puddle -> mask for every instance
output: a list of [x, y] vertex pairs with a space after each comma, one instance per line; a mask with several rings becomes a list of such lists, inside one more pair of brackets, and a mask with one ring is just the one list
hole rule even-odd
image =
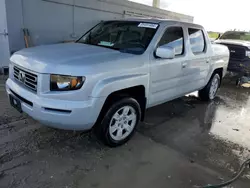
[[[139, 132], [149, 137], [156, 142], [166, 145], [183, 154], [194, 163], [198, 163], [219, 171], [224, 174], [230, 172], [231, 175], [237, 171], [242, 163], [247, 159], [250, 158], [250, 100], [249, 89], [236, 86], [236, 78], [226, 78], [223, 82], [218, 94], [214, 101], [208, 102], [202, 102], [197, 96], [199, 92], [195, 92], [174, 101], [172, 101], [147, 111], [146, 119], [146, 123], [139, 128]], [[245, 177], [247, 178], [249, 174]]]
[[246, 106], [245, 106], [241, 108], [232, 108], [230, 109], [228, 108], [220, 105], [216, 111], [214, 120], [210, 131], [211, 133], [231, 142], [236, 143], [244, 147], [250, 148], [250, 128], [249, 124], [250, 120], [250, 115], [249, 111], [250, 109], [247, 105], [250, 102], [247, 102]]
[[[207, 131], [211, 134], [223, 140], [231, 142], [237, 144], [250, 150], [250, 99], [249, 90], [244, 88], [250, 87], [250, 78], [245, 77], [241, 77], [239, 85], [242, 87], [237, 87], [236, 85], [225, 83], [220, 90], [217, 98], [213, 101], [207, 104], [203, 104], [200, 108], [199, 114], [203, 114], [203, 117], [199, 119], [201, 126], [207, 126]], [[195, 92], [188, 95], [188, 97], [193, 96], [198, 97], [198, 93]], [[185, 100], [189, 100], [189, 103], [193, 103], [192, 98]], [[238, 79], [234, 78], [235, 82], [236, 83]]]

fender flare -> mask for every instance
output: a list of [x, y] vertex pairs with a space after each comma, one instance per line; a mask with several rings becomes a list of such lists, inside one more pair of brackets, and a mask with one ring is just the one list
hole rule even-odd
[[142, 85], [144, 86], [146, 90], [145, 92], [146, 96], [148, 95], [149, 81], [149, 74], [133, 74], [129, 75], [125, 75], [113, 77], [102, 80], [98, 82], [97, 83], [94, 87], [91, 94], [92, 97], [105, 97], [109, 96], [113, 92], [128, 88], [140, 85]]

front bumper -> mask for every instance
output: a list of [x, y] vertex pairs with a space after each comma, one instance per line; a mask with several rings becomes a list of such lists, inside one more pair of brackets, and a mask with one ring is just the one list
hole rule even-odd
[[230, 59], [228, 66], [228, 71], [236, 72], [237, 73], [250, 74], [250, 59], [248, 60], [240, 60]]
[[23, 111], [36, 120], [48, 126], [61, 129], [70, 130], [87, 130], [92, 128], [96, 121], [98, 117], [102, 107], [105, 101], [105, 98], [90, 98], [86, 101], [73, 101], [57, 99], [53, 99], [40, 96], [28, 90], [9, 78], [6, 83], [6, 90], [8, 95], [12, 94], [21, 100], [21, 106]]

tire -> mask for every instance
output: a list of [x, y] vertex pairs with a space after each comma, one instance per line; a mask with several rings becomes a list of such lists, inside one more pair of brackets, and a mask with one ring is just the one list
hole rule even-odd
[[209, 101], [214, 99], [219, 88], [220, 84], [221, 77], [220, 76], [218, 73], [214, 73], [211, 78], [208, 84], [203, 89], [199, 91], [199, 96], [201, 100], [205, 101]]
[[100, 123], [96, 125], [95, 130], [95, 132], [98, 138], [102, 140], [105, 145], [107, 145], [111, 147], [116, 147], [124, 144], [132, 137], [141, 118], [141, 109], [139, 104], [135, 99], [131, 98], [124, 98], [120, 100], [111, 105], [106, 112]]

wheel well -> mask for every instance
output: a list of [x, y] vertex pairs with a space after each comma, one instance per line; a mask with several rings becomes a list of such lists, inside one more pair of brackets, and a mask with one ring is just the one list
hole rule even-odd
[[141, 120], [145, 119], [144, 118], [146, 107], [146, 100], [145, 87], [142, 85], [138, 85], [140, 86], [136, 86], [120, 90], [114, 92], [109, 95], [106, 100], [99, 115], [97, 122], [98, 123], [102, 120], [105, 114], [111, 105], [125, 97], [131, 97], [135, 99], [140, 104], [141, 112]]
[[218, 73], [221, 79], [220, 80], [220, 85], [221, 85], [223, 74], [223, 68], [217, 68], [219, 69], [215, 69], [213, 75], [212, 76], [217, 73]]

